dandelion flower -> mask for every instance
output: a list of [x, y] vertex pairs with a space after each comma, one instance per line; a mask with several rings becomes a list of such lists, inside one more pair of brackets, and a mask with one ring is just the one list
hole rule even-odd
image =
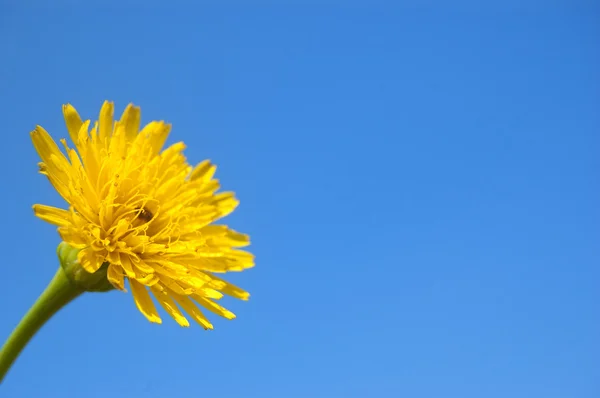
[[102, 266], [106, 271], [106, 278], [114, 288], [125, 291], [126, 279], [138, 309], [150, 322], [161, 323], [155, 300], [180, 326], [190, 326], [186, 314], [207, 330], [213, 327], [200, 308], [208, 310], [228, 319], [233, 319], [235, 315], [216, 302], [225, 294], [246, 301], [249, 297], [248, 293], [214, 274], [243, 270], [254, 266], [253, 255], [238, 248], [249, 245], [249, 237], [214, 222], [232, 212], [239, 203], [231, 192], [218, 193], [219, 181], [213, 178], [216, 167], [206, 160], [191, 168], [182, 152], [186, 146], [180, 142], [162, 150], [172, 126], [161, 121], [154, 121], [141, 128], [141, 109], [129, 104], [118, 121], [113, 120], [114, 108], [112, 103], [106, 101], [100, 110], [99, 119], [90, 130], [90, 120], [82, 121], [74, 107], [68, 104], [62, 107], [68, 133], [76, 148], [70, 148], [65, 139], [61, 140], [65, 153], [61, 151], [48, 133], [39, 125], [31, 134], [33, 143], [41, 159], [40, 170], [68, 204], [68, 210], [37, 204], [33, 207], [36, 216], [57, 227], [62, 240], [77, 251], [77, 261], [86, 273], [95, 274]]

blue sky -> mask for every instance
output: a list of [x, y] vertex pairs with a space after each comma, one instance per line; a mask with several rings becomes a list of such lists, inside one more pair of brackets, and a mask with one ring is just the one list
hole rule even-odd
[[104, 99], [114, 100], [120, 112], [130, 101], [142, 107], [143, 121], [164, 119], [174, 124], [170, 142], [185, 140], [190, 163], [209, 158], [219, 165], [217, 175], [226, 190], [236, 190], [242, 204], [227, 223], [252, 236], [258, 267], [228, 278], [252, 292], [250, 302], [225, 301], [239, 316], [233, 321], [214, 319], [215, 330], [182, 329], [166, 318], [162, 326], [150, 324], [137, 311], [130, 294], [85, 295], [56, 316], [29, 345], [0, 388], [2, 397], [210, 397], [305, 398], [358, 397], [465, 398], [600, 397], [599, 237], [600, 59], [600, 8], [592, 2], [562, 1], [513, 5], [384, 5], [263, 2], [254, 6], [179, 3], [171, 8], [122, 6], [118, 8], [64, 5], [43, 9], [2, 3], [0, 15], [0, 101], [5, 149], [0, 159], [3, 257], [3, 285], [0, 294], [0, 337], [3, 341], [55, 272], [56, 229], [33, 217], [33, 203], [63, 205], [45, 178], [37, 173], [37, 158], [28, 133], [40, 123], [56, 138], [66, 137], [60, 105], [70, 101], [85, 118], [95, 118]]

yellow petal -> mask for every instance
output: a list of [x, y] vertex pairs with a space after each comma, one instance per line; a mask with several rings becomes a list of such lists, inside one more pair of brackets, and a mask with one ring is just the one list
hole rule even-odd
[[236, 318], [235, 314], [223, 307], [216, 303], [201, 296], [197, 295], [191, 296], [200, 304], [206, 308], [214, 313], [223, 317], [230, 320]]
[[223, 293], [228, 295], [245, 301], [249, 299], [250, 294], [244, 290], [214, 275], [209, 273], [204, 273], [219, 284], [216, 288]]
[[156, 288], [152, 287], [151, 290], [155, 297], [159, 303], [165, 310], [180, 326], [185, 327], [189, 327], [189, 322], [181, 312], [177, 306], [173, 299], [163, 292]]
[[134, 270], [133, 269], [133, 264], [129, 255], [127, 254], [122, 253], [121, 255], [120, 253], [120, 263], [125, 273], [128, 278], [135, 278], [136, 275]]
[[132, 142], [137, 135], [139, 131], [141, 122], [141, 111], [139, 107], [135, 107], [133, 104], [129, 104], [123, 113], [121, 118], [120, 123], [123, 127], [125, 131], [125, 137], [128, 142]]
[[154, 273], [154, 268], [146, 263], [146, 262], [142, 260], [139, 260], [135, 262], [132, 262], [137, 270], [142, 273]]
[[136, 275], [135, 280], [144, 285], [150, 287], [154, 285], [160, 281], [160, 280], [159, 276], [153, 273], [151, 274], [143, 274], [136, 273]]
[[125, 290], [124, 283], [124, 276], [123, 271], [121, 267], [115, 264], [110, 264], [108, 268], [107, 278], [112, 285], [116, 288], [123, 291]]
[[172, 296], [177, 303], [197, 322], [206, 330], [209, 329], [213, 329], [213, 326], [208, 320], [202, 313], [198, 307], [186, 296], [176, 295], [178, 294], [172, 294]]
[[67, 129], [74, 145], [79, 148], [79, 132], [80, 128], [83, 123], [80, 117], [77, 112], [73, 106], [69, 104], [65, 104], [63, 107], [63, 114]]
[[45, 171], [48, 173], [53, 175], [60, 180], [60, 182], [68, 186], [69, 178], [68, 174], [66, 172], [70, 167], [70, 166], [67, 160], [47, 131], [40, 126], [36, 126], [35, 130], [31, 132], [32, 140], [35, 148], [46, 167]]
[[129, 279], [129, 281], [133, 296], [137, 307], [140, 312], [151, 322], [160, 324], [162, 321], [157, 312], [154, 304], [146, 288], [146, 287], [134, 280]]
[[249, 236], [238, 232], [221, 225], [209, 225], [200, 229], [201, 234], [209, 239], [209, 244], [217, 246], [242, 247], [246, 246], [250, 244], [250, 240]]
[[178, 257], [174, 255], [172, 258], [179, 262], [185, 261], [189, 266], [193, 266], [205, 271], [216, 272], [220, 273], [245, 270], [254, 266], [254, 256], [250, 253], [240, 250], [229, 249], [225, 251], [224, 250], [220, 256], [215, 256], [210, 251], [206, 252], [199, 250], [195, 253], [197, 257], [193, 257], [186, 255]]
[[216, 290], [210, 288], [206, 288], [201, 288], [196, 290], [197, 294], [201, 295], [204, 297], [217, 300], [221, 299], [224, 295], [222, 293]]
[[99, 139], [100, 143], [104, 148], [108, 147], [113, 130], [114, 116], [114, 104], [111, 102], [105, 101], [102, 106], [99, 117], [99, 122], [98, 126], [99, 134]]
[[224, 217], [232, 212], [239, 205], [239, 201], [235, 197], [233, 192], [224, 192], [214, 195], [212, 203], [217, 206], [219, 213], [219, 217]]
[[81, 265], [87, 272], [92, 273], [96, 272], [101, 266], [103, 262], [101, 257], [97, 255], [91, 248], [87, 248], [80, 251], [77, 256], [78, 260]]
[[49, 206], [39, 204], [35, 204], [33, 207], [34, 213], [36, 216], [49, 223], [57, 226], [64, 227], [71, 225], [71, 221], [70, 212], [66, 210]]
[[194, 289], [190, 287], [182, 287], [178, 281], [170, 278], [164, 275], [159, 274], [158, 276], [160, 281], [162, 285], [168, 287], [173, 293], [178, 295], [185, 296], [193, 293]]
[[81, 249], [87, 248], [89, 246], [89, 242], [85, 238], [79, 231], [74, 228], [68, 227], [59, 227], [58, 232], [62, 240], [74, 248]]
[[96, 146], [95, 139], [91, 140], [88, 132], [90, 122], [89, 120], [82, 123], [78, 134], [79, 138], [79, 144], [78, 149], [87, 177], [87, 183], [95, 192], [95, 183], [96, 183], [100, 167], [99, 166], [98, 159], [99, 155]]
[[151, 149], [149, 152], [152, 157], [158, 154], [162, 148], [169, 134], [171, 129], [171, 125], [166, 123], [162, 122], [153, 121], [146, 125], [141, 131], [139, 135], [140, 139], [144, 139], [148, 141], [150, 145]]
[[216, 170], [216, 166], [211, 164], [210, 160], [205, 160], [198, 164], [193, 170], [190, 176], [191, 181], [199, 180], [203, 181], [207, 181], [211, 180], [214, 175]]

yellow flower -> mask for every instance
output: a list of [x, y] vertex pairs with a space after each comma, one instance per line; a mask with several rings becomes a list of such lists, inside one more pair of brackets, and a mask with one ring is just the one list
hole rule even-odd
[[69, 148], [65, 140], [60, 140], [65, 147], [66, 157], [46, 131], [38, 125], [31, 134], [33, 143], [41, 159], [40, 173], [46, 175], [57, 191], [69, 204], [68, 210], [37, 204], [33, 206], [36, 216], [56, 226], [63, 241], [79, 251], [77, 259], [86, 272], [94, 273], [104, 264], [108, 264], [107, 279], [114, 287], [124, 291], [127, 278], [136, 306], [151, 322], [162, 323], [150, 294], [182, 326], [190, 326], [181, 309], [206, 329], [212, 329], [212, 325], [200, 310], [198, 305], [226, 318], [233, 319], [235, 315], [215, 302], [225, 294], [244, 300], [249, 299], [249, 293], [213, 275], [230, 271], [241, 271], [254, 265], [253, 255], [237, 248], [249, 245], [248, 236], [212, 222], [232, 212], [239, 203], [231, 192], [216, 193], [220, 185], [213, 177], [216, 167], [207, 160], [192, 168], [182, 153], [185, 147], [183, 143], [177, 143], [160, 152], [172, 126], [161, 121], [153, 121], [140, 130], [141, 117], [140, 108], [128, 105], [119, 121], [113, 121], [113, 103], [104, 102], [98, 120], [90, 131], [90, 120], [82, 121], [76, 110], [69, 104], [63, 106], [63, 114], [70, 137], [76, 149]]

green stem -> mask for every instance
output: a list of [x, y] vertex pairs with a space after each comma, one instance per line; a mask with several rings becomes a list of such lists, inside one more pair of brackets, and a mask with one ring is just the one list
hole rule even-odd
[[47, 287], [37, 300], [25, 315], [9, 337], [0, 351], [0, 384], [11, 366], [30, 340], [43, 325], [58, 311], [81, 294], [83, 290], [79, 289], [70, 281], [60, 266], [54, 277]]

